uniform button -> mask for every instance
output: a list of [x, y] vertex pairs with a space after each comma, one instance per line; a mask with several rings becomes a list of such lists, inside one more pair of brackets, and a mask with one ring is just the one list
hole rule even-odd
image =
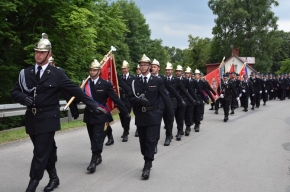
[[51, 85], [50, 84], [50, 86], [51, 86]]

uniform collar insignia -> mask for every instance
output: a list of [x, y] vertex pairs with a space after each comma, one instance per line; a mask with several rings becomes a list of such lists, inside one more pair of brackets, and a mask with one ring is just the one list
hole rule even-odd
[[34, 73], [34, 71], [35, 70], [31, 69], [30, 73]]
[[50, 74], [50, 70], [47, 70], [47, 74]]

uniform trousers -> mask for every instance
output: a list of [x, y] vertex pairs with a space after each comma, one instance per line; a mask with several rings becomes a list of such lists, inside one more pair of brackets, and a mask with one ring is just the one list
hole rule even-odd
[[160, 128], [160, 124], [156, 124], [158, 125], [139, 126], [137, 126], [137, 129], [139, 137], [139, 141], [142, 155], [143, 155], [145, 162], [146, 160], [153, 161], [154, 159], [154, 155], [156, 143], [159, 133]]
[[197, 105], [193, 107], [193, 120], [196, 125], [199, 125], [201, 120], [202, 120], [203, 112], [204, 103], [202, 101], [201, 96], [200, 99], [198, 95], [198, 100], [199, 100], [201, 104], [197, 104]]
[[268, 100], [268, 93], [263, 92], [262, 95], [263, 102], [266, 103]]
[[[166, 132], [166, 136], [168, 137], [172, 136], [173, 125], [174, 119], [172, 118], [173, 119], [168, 118], [168, 116], [165, 110], [163, 113], [163, 119], [165, 126]], [[173, 112], [175, 115], [176, 108], [173, 108]]]
[[103, 122], [101, 123], [91, 124], [87, 124], [87, 129], [89, 136], [91, 144], [91, 150], [94, 155], [96, 155], [100, 157], [103, 149], [104, 135], [105, 135], [104, 128], [105, 123]]
[[177, 107], [177, 109], [175, 111], [175, 117], [178, 131], [183, 131], [184, 123], [184, 117], [186, 109], [187, 108], [183, 106], [181, 107]]
[[245, 93], [243, 93], [241, 97], [241, 103], [243, 103], [243, 105], [244, 109], [248, 109], [248, 105], [249, 101], [248, 102], [249, 98], [249, 95]]
[[[123, 127], [125, 133], [128, 134], [129, 134], [130, 126], [130, 121], [127, 120], [129, 119], [125, 117], [126, 113], [125, 115], [120, 113], [119, 114], [119, 115], [122, 127]], [[130, 104], [126, 104], [125, 107], [126, 107], [129, 114], [131, 113], [132, 107]]]
[[193, 110], [194, 106], [186, 106], [184, 116], [185, 123], [186, 127], [191, 127], [189, 126], [193, 125]]
[[56, 161], [53, 149], [56, 149], [53, 147], [55, 140], [54, 142], [54, 138], [55, 132], [47, 132], [49, 133], [44, 133], [37, 135], [29, 135], [34, 147], [33, 154], [33, 158], [31, 163], [30, 174], [30, 178], [34, 180], [40, 180], [44, 177], [43, 176], [45, 170], [51, 170], [55, 168], [55, 163]]
[[223, 99], [222, 102], [223, 102], [223, 106], [224, 114], [226, 117], [229, 116], [229, 112], [230, 104], [231, 100], [229, 99]]

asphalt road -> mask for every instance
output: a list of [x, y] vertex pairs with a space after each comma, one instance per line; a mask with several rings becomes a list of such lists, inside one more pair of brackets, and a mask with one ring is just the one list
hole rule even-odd
[[[112, 146], [104, 146], [103, 161], [98, 167], [94, 174], [88, 173], [86, 169], [90, 161], [91, 156], [89, 138], [85, 127], [57, 133], [56, 138], [58, 149], [58, 157], [57, 168], [61, 185], [53, 191], [68, 192], [141, 192], [145, 191], [158, 192], [290, 192], [290, 100], [282, 101], [269, 101], [267, 105], [246, 113], [240, 108], [236, 109], [236, 114], [231, 116], [228, 122], [224, 123], [222, 109], [217, 116], [206, 105], [205, 118], [201, 125], [200, 133], [191, 132], [189, 137], [183, 136], [181, 141], [174, 140], [169, 147], [163, 146], [166, 131], [161, 127], [161, 138], [158, 145], [158, 153], [155, 157], [149, 180], [141, 180], [141, 174], [144, 163], [139, 146], [138, 138], [134, 137], [135, 128], [134, 119], [131, 123], [131, 132], [127, 143], [121, 142], [122, 129], [118, 120], [113, 126], [113, 132], [116, 143]], [[32, 144], [29, 139], [0, 145], [0, 192], [14, 192], [25, 191], [29, 180], [29, 170], [32, 157]], [[42, 191], [48, 181], [48, 176], [46, 172], [36, 191]], [[174, 127], [174, 135], [178, 131]]]

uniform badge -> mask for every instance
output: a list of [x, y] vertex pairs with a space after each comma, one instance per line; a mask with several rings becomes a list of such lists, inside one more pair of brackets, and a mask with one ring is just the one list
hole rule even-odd
[[30, 73], [33, 73], [34, 71], [35, 70], [31, 69]]
[[101, 84], [100, 80], [98, 83], [99, 84]]
[[47, 74], [50, 74], [50, 70], [47, 70]]

